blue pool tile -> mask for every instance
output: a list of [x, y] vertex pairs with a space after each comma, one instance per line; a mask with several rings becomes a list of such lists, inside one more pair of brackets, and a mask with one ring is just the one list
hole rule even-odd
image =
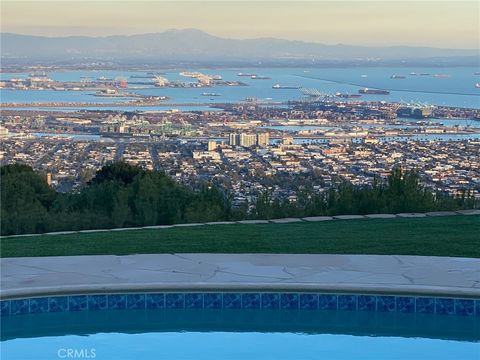
[[280, 305], [280, 294], [276, 293], [263, 293], [261, 296], [261, 308], [264, 309], [279, 309]]
[[474, 314], [474, 300], [468, 299], [455, 299], [455, 313], [456, 315], [467, 316], [473, 316]]
[[242, 309], [303, 309], [376, 311], [384, 312], [419, 313], [454, 314], [464, 316], [480, 316], [480, 300], [401, 296], [381, 296], [344, 294], [340, 295], [332, 294], [298, 293], [245, 293], [167, 293], [88, 295], [62, 296], [1, 301], [1, 316], [35, 313], [116, 309], [145, 309], [175, 308]]
[[336, 310], [337, 308], [337, 295], [329, 294], [319, 294], [319, 309], [322, 310]]
[[355, 295], [339, 295], [338, 298], [338, 310], [347, 310], [351, 311], [357, 309], [357, 296]]
[[148, 309], [161, 309], [165, 308], [165, 294], [157, 293], [147, 293], [145, 297], [146, 307]]
[[29, 312], [29, 300], [27, 299], [22, 299], [18, 300], [11, 300], [10, 307], [10, 311], [11, 315], [15, 315], [28, 314]]
[[107, 296], [105, 295], [89, 295], [88, 298], [88, 309], [91, 311], [106, 310], [108, 306], [107, 300]]
[[2, 300], [0, 303], [1, 313], [1, 317], [10, 315], [10, 300]]
[[375, 311], [376, 309], [376, 297], [374, 296], [362, 295], [358, 295], [357, 299], [358, 303], [357, 307], [359, 311]]
[[29, 312], [32, 313], [45, 313], [49, 311], [48, 298], [46, 297], [44, 298], [34, 298], [30, 299], [30, 307]]
[[430, 313], [430, 314], [435, 312], [435, 299], [433, 298], [421, 297], [417, 297], [416, 300], [416, 312], [419, 313]]
[[436, 314], [448, 315], [455, 314], [455, 306], [454, 299], [437, 298], [435, 302], [435, 310]]
[[184, 308], [185, 302], [184, 303], [185, 297], [183, 293], [167, 293], [165, 297], [165, 307], [169, 309], [175, 309]]
[[188, 293], [186, 294], [185, 295], [185, 308], [193, 308], [198, 309], [203, 308], [203, 293]]
[[88, 296], [86, 295], [78, 295], [76, 296], [69, 296], [69, 311], [73, 312], [76, 311], [84, 311], [88, 310]]
[[382, 312], [395, 312], [396, 310], [396, 301], [395, 296], [377, 296], [377, 311]]
[[247, 309], [259, 309], [261, 306], [261, 294], [257, 293], [246, 293], [242, 294], [242, 308]]
[[406, 313], [411, 313], [415, 312], [415, 298], [413, 297], [402, 297], [400, 296], [396, 298], [396, 306], [397, 312]]
[[48, 300], [49, 312], [64, 312], [69, 310], [68, 303], [68, 296], [59, 296], [55, 297], [49, 297]]
[[282, 293], [280, 297], [280, 305], [281, 309], [298, 309], [299, 307], [299, 294], [293, 293]]
[[306, 293], [304, 294], [300, 294], [299, 299], [299, 305], [300, 309], [313, 310], [317, 310], [318, 308], [318, 294], [310, 294]]
[[222, 308], [222, 294], [220, 293], [205, 293], [204, 296], [204, 308], [207, 309], [218, 309]]
[[223, 308], [226, 309], [240, 309], [242, 304], [241, 294], [237, 293], [224, 293], [223, 296]]
[[127, 294], [126, 297], [126, 305], [127, 309], [145, 309], [146, 305], [145, 294]]
[[111, 310], [119, 310], [126, 309], [126, 295], [114, 294], [110, 295], [108, 295], [108, 309]]

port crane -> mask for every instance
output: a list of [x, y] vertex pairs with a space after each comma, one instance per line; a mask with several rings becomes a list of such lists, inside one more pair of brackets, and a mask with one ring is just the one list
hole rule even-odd
[[93, 78], [88, 76], [83, 76], [80, 78], [80, 82], [84, 84], [88, 84], [93, 83]]
[[300, 88], [301, 93], [304, 95], [303, 101], [308, 102], [331, 102], [335, 96], [330, 94], [321, 92], [321, 91], [315, 88]]
[[300, 88], [300, 92], [301, 91], [303, 95], [314, 97], [319, 97], [324, 95], [321, 91], [315, 88]]
[[401, 106], [416, 108], [433, 108], [434, 106], [429, 104], [425, 102], [421, 102], [412, 100], [409, 102], [403, 101], [405, 100], [400, 99], [400, 102], [399, 102]]

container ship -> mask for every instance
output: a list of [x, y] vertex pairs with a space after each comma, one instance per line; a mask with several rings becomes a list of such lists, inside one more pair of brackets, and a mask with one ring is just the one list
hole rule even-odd
[[97, 78], [97, 81], [112, 81], [115, 79], [111, 78], [108, 78], [104, 76], [99, 76], [101, 77]]
[[300, 89], [300, 87], [298, 86], [283, 86], [279, 84], [276, 84], [272, 86], [272, 89]]
[[360, 94], [356, 94], [342, 93], [339, 92], [335, 93], [335, 96], [341, 98], [358, 98], [362, 96]]
[[131, 75], [130, 78], [145, 79], [152, 79], [153, 75]]
[[367, 94], [384, 95], [389, 95], [390, 93], [389, 91], [385, 90], [377, 89], [373, 89], [365, 88], [358, 91], [359, 94]]
[[29, 77], [45, 77], [47, 76], [45, 71], [34, 71], [29, 74]]

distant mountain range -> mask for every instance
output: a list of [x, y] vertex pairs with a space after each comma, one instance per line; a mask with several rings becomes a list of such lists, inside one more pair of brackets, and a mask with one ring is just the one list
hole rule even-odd
[[172, 61], [179, 60], [187, 62], [198, 61], [236, 61], [253, 63], [261, 61], [291, 62], [354, 61], [366, 62], [399, 61], [417, 59], [441, 59], [457, 58], [478, 61], [480, 51], [469, 49], [447, 49], [424, 47], [396, 46], [386, 47], [370, 47], [346, 45], [328, 45], [317, 43], [269, 38], [263, 38], [239, 40], [223, 38], [211, 35], [199, 30], [188, 29], [186, 30], [170, 30], [158, 33], [124, 36], [91, 37], [83, 36], [49, 37], [2, 33], [1, 38], [2, 59], [47, 60], [51, 61], [92, 60], [123, 61], [146, 61], [159, 60]]

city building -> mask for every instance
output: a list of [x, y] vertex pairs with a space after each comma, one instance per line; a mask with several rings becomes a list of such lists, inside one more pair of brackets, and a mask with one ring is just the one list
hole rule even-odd
[[229, 133], [229, 145], [232, 146], [238, 146], [240, 143], [240, 135], [235, 133], [231, 133], [230, 135]]
[[257, 134], [257, 145], [261, 147], [267, 147], [269, 144], [270, 137], [268, 132], [264, 133], [261, 133]]
[[285, 145], [292, 145], [294, 144], [294, 140], [293, 136], [291, 136], [287, 135], [289, 136], [284, 136], [282, 140], [282, 144]]
[[0, 126], [0, 138], [3, 137], [7, 137], [9, 132], [9, 130], [7, 128]]
[[208, 141], [208, 151], [213, 151], [217, 149], [218, 145], [216, 141]]
[[244, 133], [240, 134], [240, 145], [243, 147], [251, 147], [256, 145], [257, 141], [257, 136], [254, 134], [249, 134]]

